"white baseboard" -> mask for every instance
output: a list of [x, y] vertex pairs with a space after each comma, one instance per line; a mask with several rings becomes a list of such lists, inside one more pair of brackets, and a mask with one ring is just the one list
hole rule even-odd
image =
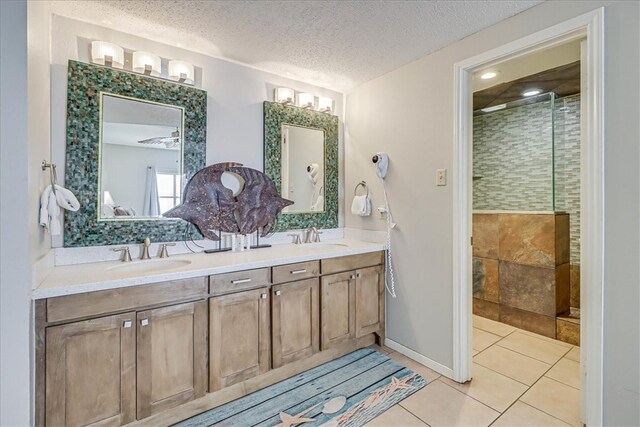
[[448, 378], [453, 379], [453, 370], [427, 357], [388, 338], [386, 338], [384, 344], [388, 347], [431, 369]]

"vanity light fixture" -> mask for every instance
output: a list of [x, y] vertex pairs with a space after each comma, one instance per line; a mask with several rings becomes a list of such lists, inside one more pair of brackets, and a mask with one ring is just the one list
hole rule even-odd
[[170, 60], [168, 66], [168, 75], [169, 79], [190, 85], [194, 85], [194, 66], [186, 61], [176, 60]]
[[304, 93], [299, 93], [297, 96], [297, 103], [298, 107], [304, 108], [307, 109], [314, 109], [314, 95], [310, 93], [302, 92]]
[[531, 89], [522, 93], [522, 96], [527, 97], [534, 96], [540, 94], [542, 91], [539, 89]]
[[487, 72], [483, 73], [480, 77], [481, 79], [486, 80], [491, 79], [497, 76], [497, 72], [496, 72], [490, 71], [492, 72]]
[[91, 54], [92, 62], [101, 65], [103, 65], [118, 69], [123, 69], [124, 65], [124, 52], [123, 48], [113, 43], [101, 41], [93, 41], [91, 44]]
[[327, 113], [331, 113], [333, 110], [333, 99], [328, 97], [319, 97], [318, 106], [318, 111]]
[[159, 76], [161, 72], [161, 58], [153, 53], [142, 51], [133, 52], [133, 71], [139, 73], [147, 75], [155, 76]]
[[275, 89], [275, 93], [274, 98], [275, 98], [275, 102], [283, 104], [293, 104], [294, 100], [294, 92], [292, 89], [284, 87], [280, 87]]

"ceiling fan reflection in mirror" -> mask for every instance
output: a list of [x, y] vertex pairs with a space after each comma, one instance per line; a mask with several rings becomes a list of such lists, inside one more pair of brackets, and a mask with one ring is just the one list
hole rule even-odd
[[143, 144], [164, 144], [166, 148], [170, 149], [179, 147], [181, 142], [180, 139], [180, 133], [177, 127], [176, 130], [170, 134], [172, 135], [168, 137], [155, 137], [138, 141], [138, 143]]

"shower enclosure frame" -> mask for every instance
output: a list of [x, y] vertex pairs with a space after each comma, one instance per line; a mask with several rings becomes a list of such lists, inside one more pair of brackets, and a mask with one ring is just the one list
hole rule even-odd
[[454, 203], [453, 215], [453, 380], [464, 382], [471, 380], [472, 342], [472, 243], [471, 239], [472, 209], [472, 73], [499, 63], [571, 41], [586, 38], [586, 55], [583, 66], [587, 76], [582, 93], [586, 108], [583, 112], [582, 130], [584, 134], [581, 159], [581, 256], [583, 268], [581, 272], [583, 288], [581, 305], [584, 309], [581, 321], [581, 371], [583, 383], [581, 390], [581, 419], [588, 425], [603, 425], [603, 349], [604, 223], [604, 155], [603, 108], [604, 88], [604, 7], [592, 11], [455, 64], [454, 69], [454, 139], [453, 178]]

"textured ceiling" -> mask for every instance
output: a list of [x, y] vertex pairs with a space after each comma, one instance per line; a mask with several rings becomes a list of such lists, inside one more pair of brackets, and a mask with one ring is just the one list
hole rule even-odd
[[216, 57], [229, 59], [294, 79], [345, 92], [360, 84], [377, 77], [540, 3], [542, 0], [492, 1], [288, 1], [99, 1], [51, 1], [53, 13], [82, 20]]

